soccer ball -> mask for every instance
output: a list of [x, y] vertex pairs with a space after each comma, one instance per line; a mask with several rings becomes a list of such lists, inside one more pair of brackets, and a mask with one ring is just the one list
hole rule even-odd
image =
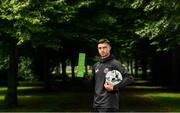
[[113, 70], [106, 73], [106, 81], [109, 82], [110, 82], [114, 85], [116, 85], [121, 82], [123, 78], [122, 77], [121, 73], [117, 70]]

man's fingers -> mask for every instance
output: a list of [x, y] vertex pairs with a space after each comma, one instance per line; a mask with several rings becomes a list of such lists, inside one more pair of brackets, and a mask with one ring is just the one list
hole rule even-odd
[[104, 87], [108, 87], [106, 86], [108, 85], [106, 81], [104, 84]]
[[108, 85], [112, 85], [112, 83], [107, 81], [105, 83]]
[[113, 86], [112, 83], [106, 81], [104, 84], [104, 88], [105, 87], [107, 91], [112, 91], [113, 90]]

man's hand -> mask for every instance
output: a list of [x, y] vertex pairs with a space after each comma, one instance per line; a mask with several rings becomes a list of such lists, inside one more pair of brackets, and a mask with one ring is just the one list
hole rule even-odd
[[105, 82], [104, 86], [107, 91], [113, 91], [113, 84], [109, 82]]

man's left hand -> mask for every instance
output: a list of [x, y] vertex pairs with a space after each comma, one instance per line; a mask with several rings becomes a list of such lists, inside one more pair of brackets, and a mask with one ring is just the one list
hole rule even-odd
[[104, 85], [105, 89], [108, 91], [113, 91], [113, 84], [109, 82], [106, 81]]

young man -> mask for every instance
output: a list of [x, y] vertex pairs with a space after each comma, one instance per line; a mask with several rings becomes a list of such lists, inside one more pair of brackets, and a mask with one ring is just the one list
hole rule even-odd
[[[113, 55], [110, 54], [111, 49], [110, 42], [106, 39], [100, 39], [98, 43], [98, 51], [100, 56], [100, 60], [93, 66], [92, 73], [93, 75], [92, 80], [93, 78], [94, 95], [93, 107], [92, 112], [114, 112], [118, 111], [119, 107], [119, 98], [118, 100], [119, 94], [119, 90], [123, 88], [132, 82], [132, 78], [121, 64], [115, 59]], [[109, 81], [106, 79], [110, 79], [111, 75], [112, 76], [114, 75], [119, 79], [114, 78], [110, 80], [112, 80], [116, 81], [116, 84], [112, 84], [114, 83]]]

